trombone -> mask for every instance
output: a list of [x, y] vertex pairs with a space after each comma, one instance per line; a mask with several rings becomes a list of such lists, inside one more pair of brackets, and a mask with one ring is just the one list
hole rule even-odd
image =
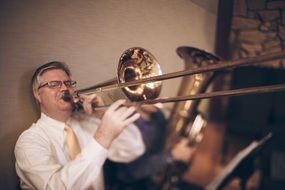
[[182, 96], [172, 97], [157, 98], [160, 93], [162, 85], [162, 81], [175, 78], [202, 73], [234, 68], [244, 66], [248, 66], [252, 64], [261, 63], [272, 60], [285, 58], [285, 51], [265, 55], [261, 55], [256, 57], [252, 57], [230, 61], [217, 61], [217, 64], [206, 64], [209, 66], [190, 69], [166, 74], [162, 74], [160, 66], [154, 56], [148, 50], [138, 47], [133, 47], [124, 51], [119, 61], [117, 77], [90, 87], [82, 89], [77, 91], [77, 95], [108, 91], [115, 89], [122, 89], [124, 93], [129, 99], [131, 102], [125, 105], [136, 105], [175, 102], [181, 101], [203, 99], [225, 96], [236, 96], [254, 94], [269, 93], [285, 91], [285, 84], [272, 85], [257, 87], [235, 89], [223, 91], [219, 91], [200, 94]]

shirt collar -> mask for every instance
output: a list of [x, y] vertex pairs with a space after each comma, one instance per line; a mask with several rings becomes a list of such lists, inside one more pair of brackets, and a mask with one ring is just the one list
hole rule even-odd
[[[52, 128], [56, 130], [64, 130], [65, 123], [54, 119], [48, 116], [43, 113], [41, 113], [41, 116], [39, 120], [39, 124], [40, 123], [44, 125], [47, 125]], [[67, 121], [70, 122], [70, 119]]]
[[[43, 113], [41, 113], [41, 117], [39, 119], [37, 123], [40, 128], [42, 128], [49, 137], [51, 141], [52, 142], [63, 149], [64, 149], [65, 145], [65, 136], [66, 134], [64, 130], [65, 124], [65, 123], [54, 119], [50, 117]], [[67, 120], [70, 121], [70, 120], [71, 119]]]

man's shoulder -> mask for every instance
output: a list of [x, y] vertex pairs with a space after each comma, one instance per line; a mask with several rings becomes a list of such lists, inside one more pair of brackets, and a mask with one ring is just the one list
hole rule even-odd
[[33, 124], [27, 129], [22, 132], [19, 137], [17, 141], [16, 145], [18, 144], [22, 144], [28, 142], [33, 142], [41, 140], [41, 141], [45, 141], [49, 138], [45, 138], [45, 136], [41, 128], [39, 127], [34, 123], [35, 124]]

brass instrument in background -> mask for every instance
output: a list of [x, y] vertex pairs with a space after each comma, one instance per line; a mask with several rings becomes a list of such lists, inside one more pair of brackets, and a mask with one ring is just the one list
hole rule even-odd
[[[166, 148], [168, 148], [175, 144], [172, 144], [178, 141], [176, 140], [181, 136], [187, 137], [191, 146], [195, 146], [199, 142], [201, 141], [202, 136], [201, 132], [205, 125], [205, 120], [202, 115], [198, 113], [197, 108], [201, 99], [197, 100], [189, 100], [177, 102], [174, 106], [170, 115], [169, 122], [169, 136], [166, 143]], [[177, 50], [178, 55], [185, 61], [185, 70], [190, 70], [192, 69], [205, 67], [216, 64], [220, 61], [220, 58], [202, 50], [196, 48], [190, 47], [179, 47]], [[177, 96], [194, 95], [204, 93], [214, 77], [214, 72], [209, 72], [203, 73], [196, 74], [189, 76], [184, 76], [181, 82], [179, 90]]]
[[[168, 133], [165, 145], [165, 149], [169, 149], [173, 147], [182, 137], [186, 137], [189, 142], [189, 146], [194, 147], [202, 140], [203, 134], [203, 130], [207, 123], [205, 119], [202, 114], [198, 112], [198, 108], [201, 98], [196, 100], [189, 100], [177, 102], [174, 105], [168, 121]], [[185, 66], [185, 70], [189, 70], [197, 68], [205, 67], [216, 64], [220, 61], [220, 58], [202, 50], [192, 47], [178, 47], [177, 50], [177, 54], [184, 60]], [[214, 78], [217, 72], [208, 72], [206, 73], [201, 73], [183, 77], [180, 86], [177, 96], [194, 95], [202, 93], [205, 93], [211, 82]], [[184, 172], [186, 172], [191, 164], [186, 164], [177, 162], [173, 162], [168, 168], [166, 172], [163, 177], [163, 180], [161, 185], [163, 190], [179, 189], [177, 186]]]

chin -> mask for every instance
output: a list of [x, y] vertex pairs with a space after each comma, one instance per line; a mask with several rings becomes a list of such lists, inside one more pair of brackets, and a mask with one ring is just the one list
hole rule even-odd
[[63, 104], [60, 106], [61, 110], [66, 111], [70, 111], [71, 112], [73, 108], [74, 107], [70, 104], [72, 103], [66, 103], [64, 104]]

